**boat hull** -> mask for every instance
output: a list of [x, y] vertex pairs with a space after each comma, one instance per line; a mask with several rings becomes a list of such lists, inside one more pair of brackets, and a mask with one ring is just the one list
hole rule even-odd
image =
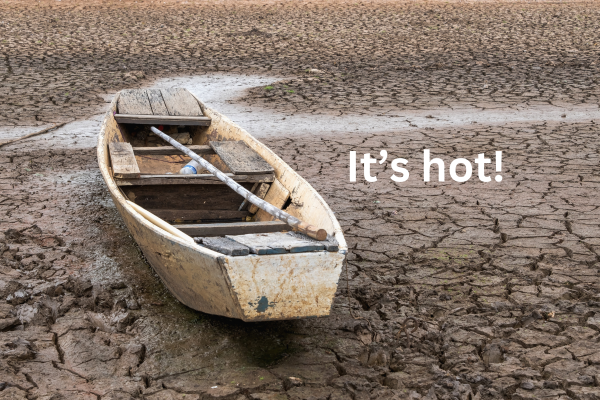
[[98, 157], [100, 169], [115, 204], [127, 227], [150, 264], [173, 295], [185, 305], [202, 312], [250, 321], [278, 320], [324, 316], [329, 315], [347, 248], [339, 224], [318, 193], [270, 150], [223, 116], [201, 105], [205, 114], [212, 117], [211, 140], [243, 140], [265, 158], [276, 169], [276, 176], [300, 202], [313, 201], [313, 206], [294, 209], [296, 216], [309, 223], [317, 223], [337, 238], [340, 248], [340, 252], [323, 252], [289, 253], [276, 255], [232, 257], [224, 255], [174, 236], [151, 223], [132, 208], [112, 177], [109, 169], [108, 142], [119, 139], [120, 131], [113, 116], [116, 109], [116, 96], [101, 128], [98, 146]]

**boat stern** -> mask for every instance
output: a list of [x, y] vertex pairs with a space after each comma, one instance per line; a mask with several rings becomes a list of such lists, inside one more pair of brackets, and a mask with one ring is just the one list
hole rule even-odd
[[232, 291], [238, 302], [242, 314], [241, 318], [245, 321], [282, 320], [323, 316], [329, 316], [345, 255], [337, 252], [309, 252], [307, 253], [293, 253], [263, 256], [226, 257], [222, 259], [230, 280]]

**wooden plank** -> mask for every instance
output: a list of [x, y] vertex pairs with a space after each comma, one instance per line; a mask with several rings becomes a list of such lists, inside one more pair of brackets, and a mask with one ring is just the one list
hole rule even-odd
[[193, 239], [198, 243], [210, 249], [226, 255], [235, 256], [244, 256], [249, 254], [249, 248], [237, 242], [227, 238], [219, 237], [198, 237]]
[[[133, 150], [136, 155], [182, 155], [183, 153], [175, 148], [171, 146], [162, 146], [158, 147], [133, 147]], [[191, 150], [200, 155], [211, 154], [215, 154], [215, 152], [210, 146], [202, 145], [188, 145], [187, 147]]]
[[[271, 242], [276, 244], [285, 248], [286, 252], [294, 253], [316, 251], [323, 251], [326, 247], [319, 242], [314, 240], [306, 240], [304, 237], [290, 234], [292, 232], [278, 232], [276, 233], [271, 233], [268, 235]], [[307, 239], [311, 239], [308, 236], [304, 235]]]
[[312, 239], [305, 235], [292, 232], [276, 232], [272, 233], [237, 235], [226, 235], [226, 237], [249, 247], [252, 254], [281, 254], [281, 249], [290, 253], [296, 253], [316, 251], [323, 251], [327, 246], [323, 243]]
[[[118, 186], [151, 185], [169, 185], [192, 184], [207, 184], [226, 185], [211, 174], [180, 175], [178, 174], [168, 174], [166, 175], [140, 175], [138, 179], [118, 179], [116, 182]], [[241, 175], [225, 174], [237, 182], [271, 182], [275, 179], [273, 175]]]
[[[270, 187], [270, 184], [266, 183], [261, 183], [255, 193], [256, 196], [262, 199], [264, 199]], [[259, 209], [256, 205], [252, 204], [248, 207], [248, 211], [252, 214], [255, 214]]]
[[120, 113], [114, 115], [117, 122], [121, 124], [146, 124], [169, 125], [203, 126], [210, 126], [212, 120], [208, 117], [200, 116], [169, 116], [155, 115], [141, 115]]
[[212, 210], [187, 210], [165, 209], [150, 209], [149, 211], [160, 218], [167, 221], [206, 221], [229, 220], [243, 220], [249, 215], [247, 211]]
[[154, 114], [153, 113], [148, 97], [145, 90], [130, 89], [121, 91], [118, 100], [118, 113], [121, 114], [150, 115]]
[[161, 89], [161, 93], [170, 116], [202, 116], [203, 114], [197, 101], [190, 92], [182, 88], [171, 88], [169, 89]]
[[225, 237], [249, 247], [250, 253], [259, 255], [280, 254], [286, 253], [285, 248], [273, 242], [269, 235], [272, 234], [248, 234], [244, 235], [226, 235]]
[[243, 141], [210, 141], [210, 145], [234, 174], [239, 175], [261, 174], [268, 173], [274, 173], [273, 167], [269, 164], [257, 153], [253, 150]]
[[323, 245], [326, 251], [333, 252], [339, 251], [339, 245], [334, 236], [328, 235], [326, 241], [318, 241], [307, 236], [299, 232], [288, 232], [289, 236], [301, 238], [305, 240], [317, 243]]
[[230, 235], [265, 233], [288, 231], [290, 231], [291, 227], [285, 223], [280, 221], [269, 221], [267, 222], [240, 222], [224, 223], [202, 224], [187, 224], [177, 225], [178, 229], [191, 236], [199, 236], [206, 237]]
[[140, 172], [133, 151], [132, 147], [129, 143], [123, 142], [111, 142], [109, 145], [109, 151], [114, 178], [133, 178], [135, 179], [140, 177]]
[[[271, 185], [270, 188], [265, 197], [264, 200], [276, 207], [281, 209], [289, 197], [290, 193], [279, 181], [275, 179]], [[258, 210], [255, 217], [255, 221], [271, 221], [276, 219], [273, 216], [263, 210]]]
[[[237, 206], [242, 198], [241, 196], [224, 185], [164, 185], [162, 186], [142, 186], [122, 187], [123, 192], [127, 198], [142, 207], [146, 209], [197, 210], [198, 209], [207, 211], [211, 210], [232, 211], [237, 210]], [[252, 185], [251, 183], [241, 183], [246, 188]]]
[[154, 115], [161, 116], [165, 116], [169, 115], [168, 111], [162, 96], [160, 89], [148, 89], [146, 90], [150, 105], [152, 109]]

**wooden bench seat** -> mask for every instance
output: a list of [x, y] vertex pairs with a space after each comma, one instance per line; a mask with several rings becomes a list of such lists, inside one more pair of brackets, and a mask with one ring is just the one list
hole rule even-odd
[[117, 122], [123, 124], [145, 124], [168, 125], [209, 126], [211, 122], [210, 118], [203, 115], [202, 111], [198, 102], [190, 92], [182, 88], [170, 88], [168, 89], [135, 89], [125, 90], [121, 92], [117, 105], [118, 113], [114, 116]]
[[211, 141], [209, 144], [231, 171], [234, 175], [256, 175], [270, 173], [274, 173], [273, 167], [269, 164], [257, 153], [242, 141]]
[[330, 237], [325, 241], [317, 241], [297, 232], [274, 232], [272, 233], [228, 235], [224, 237], [195, 237], [194, 240], [198, 243], [210, 249], [226, 255], [237, 256], [244, 256], [250, 254], [264, 255], [320, 251], [324, 251], [335, 252], [339, 250], [339, 246], [337, 242], [334, 238]]
[[133, 178], [135, 179], [140, 177], [140, 172], [132, 147], [129, 143], [121, 142], [113, 142], [109, 144], [109, 152], [113, 174], [115, 178]]

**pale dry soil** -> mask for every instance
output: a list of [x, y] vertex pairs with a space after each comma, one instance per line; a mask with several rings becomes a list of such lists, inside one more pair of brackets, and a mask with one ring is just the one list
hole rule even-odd
[[[350, 246], [347, 282], [344, 270], [330, 318], [250, 324], [195, 312], [178, 303], [156, 277], [122, 224], [97, 169], [94, 149], [63, 140], [64, 146], [46, 146], [43, 137], [0, 149], [0, 399], [328, 399], [594, 399], [600, 397], [600, 211], [598, 199], [600, 176], [599, 127], [594, 121], [593, 120], [522, 122], [502, 125], [474, 124], [373, 132], [360, 130], [328, 134], [268, 137], [263, 141], [312, 184], [336, 212]], [[215, 71], [275, 73], [293, 78], [247, 91], [245, 103], [286, 114], [379, 114], [437, 107], [452, 109], [598, 105], [597, 3], [548, 4], [398, 4], [390, 2], [316, 5], [288, 3], [106, 4], [4, 3], [0, 5], [2, 124], [28, 127], [92, 115], [105, 101], [99, 94], [146, 83], [146, 78]], [[423, 182], [421, 160], [424, 147], [445, 160], [504, 150], [503, 182]], [[373, 166], [378, 182], [350, 184], [348, 180], [348, 151], [376, 154], [382, 149], [409, 160], [410, 180], [393, 184], [389, 164]], [[325, 72], [302, 72], [311, 67]]]

